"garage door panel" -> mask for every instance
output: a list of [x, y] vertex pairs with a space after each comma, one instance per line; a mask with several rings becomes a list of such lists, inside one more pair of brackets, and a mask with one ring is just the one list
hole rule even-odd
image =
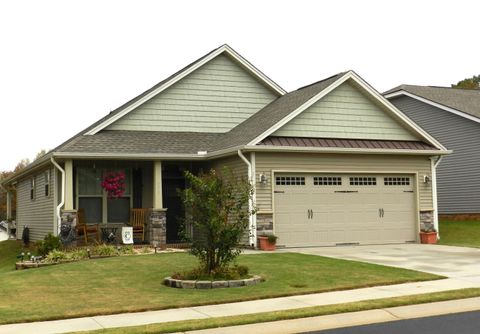
[[290, 180], [298, 180], [303, 177], [302, 184], [291, 185], [275, 185], [275, 232], [279, 237], [279, 245], [292, 246], [311, 246], [332, 245], [346, 243], [385, 243], [414, 241], [416, 232], [415, 225], [416, 218], [415, 211], [415, 194], [413, 190], [413, 178], [409, 176], [389, 176], [388, 179], [381, 175], [336, 175], [336, 184], [322, 184], [318, 178], [314, 180], [315, 175], [301, 175], [295, 174]]

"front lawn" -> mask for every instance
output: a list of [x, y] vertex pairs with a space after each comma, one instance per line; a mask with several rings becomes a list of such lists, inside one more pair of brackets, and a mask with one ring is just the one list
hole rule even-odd
[[480, 221], [473, 220], [459, 221], [440, 221], [439, 224], [440, 236], [441, 238], [438, 243], [442, 245], [458, 246], [473, 247], [480, 247]]
[[[0, 243], [0, 275], [5, 272], [11, 271], [16, 269], [15, 268], [16, 256], [20, 254], [23, 250], [22, 243], [16, 240], [6, 240], [1, 242]], [[25, 253], [29, 250], [25, 250]]]
[[207, 290], [187, 290], [170, 288], [163, 285], [163, 278], [174, 272], [187, 270], [196, 266], [196, 258], [185, 253], [163, 254], [119, 257], [84, 261], [41, 268], [3, 273], [0, 277], [0, 323], [20, 322], [77, 317], [92, 315], [139, 311], [238, 301], [370, 286], [436, 279], [440, 276], [407, 270], [364, 263], [293, 253], [284, 253], [244, 255], [239, 258], [239, 264], [248, 265], [252, 273], [264, 276], [267, 280], [259, 285], [238, 288]]

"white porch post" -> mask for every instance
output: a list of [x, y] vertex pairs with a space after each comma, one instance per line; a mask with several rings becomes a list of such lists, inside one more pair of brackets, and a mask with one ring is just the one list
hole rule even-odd
[[74, 195], [73, 192], [73, 164], [72, 160], [66, 160], [65, 163], [65, 199], [64, 210], [69, 211], [73, 210], [74, 207], [73, 202]]
[[162, 162], [160, 161], [154, 161], [153, 182], [153, 208], [156, 209], [163, 209], [162, 185]]
[[12, 206], [11, 193], [8, 189], [6, 192], [6, 216], [7, 220], [12, 218]]

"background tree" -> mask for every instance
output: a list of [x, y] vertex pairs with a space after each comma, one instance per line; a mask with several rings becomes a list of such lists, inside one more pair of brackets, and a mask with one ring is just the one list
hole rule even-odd
[[[0, 221], [6, 219], [7, 208], [7, 201], [6, 190], [8, 190], [11, 194], [12, 213], [12, 217], [16, 217], [16, 186], [5, 186], [5, 190], [2, 186], [0, 189]], [[22, 159], [15, 167], [14, 171], [4, 171], [0, 172], [0, 182], [1, 182], [9, 177], [25, 168], [30, 162], [29, 159]]]
[[472, 89], [480, 89], [480, 75], [475, 76], [475, 75], [471, 78], [467, 78], [458, 82], [457, 84], [452, 84], [451, 87], [453, 88]]
[[193, 227], [196, 236], [192, 239], [191, 253], [198, 258], [204, 273], [209, 274], [214, 274], [228, 268], [231, 263], [241, 252], [239, 245], [248, 228], [249, 216], [254, 212], [249, 212], [248, 203], [253, 194], [253, 189], [248, 182], [234, 177], [226, 168], [220, 176], [213, 169], [209, 173], [196, 176], [189, 172], [185, 172], [185, 176], [191, 187], [180, 192], [186, 209], [185, 227]]
[[46, 154], [47, 152], [47, 150], [43, 149], [37, 153], [35, 158], [34, 161], [40, 158]]

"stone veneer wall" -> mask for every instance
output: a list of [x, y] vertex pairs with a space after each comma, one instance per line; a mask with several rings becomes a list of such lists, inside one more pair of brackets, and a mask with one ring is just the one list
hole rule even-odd
[[[257, 237], [266, 234], [273, 234], [273, 214], [271, 213], [257, 213], [256, 225], [257, 227]], [[257, 239], [257, 248], [259, 248], [258, 241]]]
[[433, 217], [434, 212], [430, 210], [428, 211], [420, 211], [420, 230], [433, 228], [434, 222], [434, 215]]
[[152, 209], [150, 214], [148, 226], [148, 233], [150, 244], [155, 247], [166, 248], [166, 209]]

